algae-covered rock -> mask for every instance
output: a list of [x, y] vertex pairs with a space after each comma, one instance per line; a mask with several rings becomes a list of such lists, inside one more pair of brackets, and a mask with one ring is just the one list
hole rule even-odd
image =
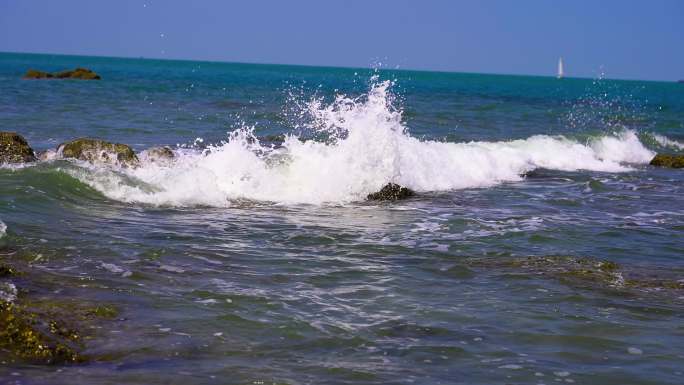
[[98, 74], [93, 71], [89, 69], [83, 68], [75, 68], [77, 69], [57, 72], [55, 73], [50, 73], [33, 69], [29, 69], [26, 73], [23, 78], [26, 79], [71, 79], [94, 80], [100, 80], [101, 78]]
[[50, 73], [33, 69], [29, 69], [26, 73], [23, 78], [26, 79], [38, 79], [53, 78], [54, 76]]
[[369, 194], [366, 199], [370, 200], [393, 201], [410, 198], [415, 195], [414, 191], [410, 189], [399, 185], [394, 183], [388, 183], [378, 192]]
[[59, 145], [57, 151], [65, 158], [72, 158], [86, 161], [97, 164], [98, 163], [115, 164], [123, 166], [137, 166], [139, 161], [134, 151], [128, 145], [108, 142], [103, 140], [86, 138], [80, 138], [75, 140]]
[[684, 155], [668, 154], [658, 154], [651, 160], [650, 165], [659, 167], [678, 168], [684, 168]]
[[33, 149], [29, 146], [27, 141], [20, 135], [14, 132], [0, 132], [0, 164], [5, 163], [19, 163], [36, 161], [36, 158]]

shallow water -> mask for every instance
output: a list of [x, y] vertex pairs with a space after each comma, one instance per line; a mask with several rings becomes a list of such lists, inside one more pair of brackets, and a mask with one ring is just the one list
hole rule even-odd
[[[87, 135], [129, 144], [139, 151], [158, 145], [171, 145], [177, 157], [170, 165], [145, 162], [137, 169], [56, 159], [25, 167], [0, 168], [0, 209], [1, 247], [9, 248], [3, 261], [30, 255], [17, 263], [31, 276], [45, 277], [39, 288], [27, 279], [15, 280], [21, 297], [33, 293], [112, 304], [120, 310], [116, 320], [104, 322], [87, 343], [85, 354], [97, 358], [86, 364], [48, 366], [4, 363], [0, 368], [3, 381], [27, 384], [60, 383], [351, 383], [680, 384], [684, 379], [683, 290], [659, 286], [639, 287], [556, 274], [552, 265], [525, 269], [509, 262], [526, 257], [567, 256], [619, 263], [622, 274], [676, 282], [684, 277], [684, 172], [647, 166], [655, 151], [678, 152], [684, 144], [684, 86], [672, 83], [546, 78], [35, 55], [0, 54], [0, 130], [20, 131], [36, 150], [48, 150], [69, 139]], [[57, 70], [79, 65], [102, 74], [100, 82], [19, 80], [26, 68]], [[417, 198], [393, 203], [370, 203], [362, 198], [391, 180], [419, 191]], [[264, 135], [290, 134], [284, 143], [271, 146]]]

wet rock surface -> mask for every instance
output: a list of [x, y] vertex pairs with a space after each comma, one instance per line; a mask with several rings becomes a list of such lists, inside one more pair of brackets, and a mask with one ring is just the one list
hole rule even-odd
[[0, 164], [5, 163], [18, 163], [31, 162], [36, 160], [35, 153], [23, 136], [20, 135], [14, 132], [4, 132], [0, 131]]

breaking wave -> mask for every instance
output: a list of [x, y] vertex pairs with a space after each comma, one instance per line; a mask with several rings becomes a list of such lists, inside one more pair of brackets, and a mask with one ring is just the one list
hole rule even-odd
[[631, 170], [630, 164], [648, 163], [655, 153], [644, 147], [634, 131], [625, 131], [594, 138], [582, 143], [563, 136], [536, 135], [525, 139], [494, 142], [451, 143], [418, 139], [410, 135], [402, 122], [402, 111], [392, 106], [391, 83], [375, 80], [367, 94], [357, 98], [338, 96], [334, 102], [327, 104], [320, 100], [313, 100], [306, 105], [306, 112], [312, 116], [311, 126], [319, 134], [324, 134], [327, 140], [303, 140], [294, 135], [287, 136], [281, 147], [260, 144], [248, 127], [232, 132], [227, 141], [203, 150], [177, 149], [174, 161], [167, 165], [142, 160], [141, 168], [115, 169], [98, 166], [65, 170], [80, 180], [115, 200], [160, 205], [185, 206], [227, 206], [232, 201], [241, 199], [287, 203], [342, 203], [360, 200], [389, 182], [395, 182], [421, 192], [492, 186], [502, 182], [520, 180], [525, 172], [540, 168], [568, 171], [581, 170], [620, 172]]

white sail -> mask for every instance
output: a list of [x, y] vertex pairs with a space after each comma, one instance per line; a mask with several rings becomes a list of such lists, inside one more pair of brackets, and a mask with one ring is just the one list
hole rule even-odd
[[563, 64], [562, 57], [560, 57], [558, 63], [558, 69], [557, 78], [563, 78], [564, 74]]

